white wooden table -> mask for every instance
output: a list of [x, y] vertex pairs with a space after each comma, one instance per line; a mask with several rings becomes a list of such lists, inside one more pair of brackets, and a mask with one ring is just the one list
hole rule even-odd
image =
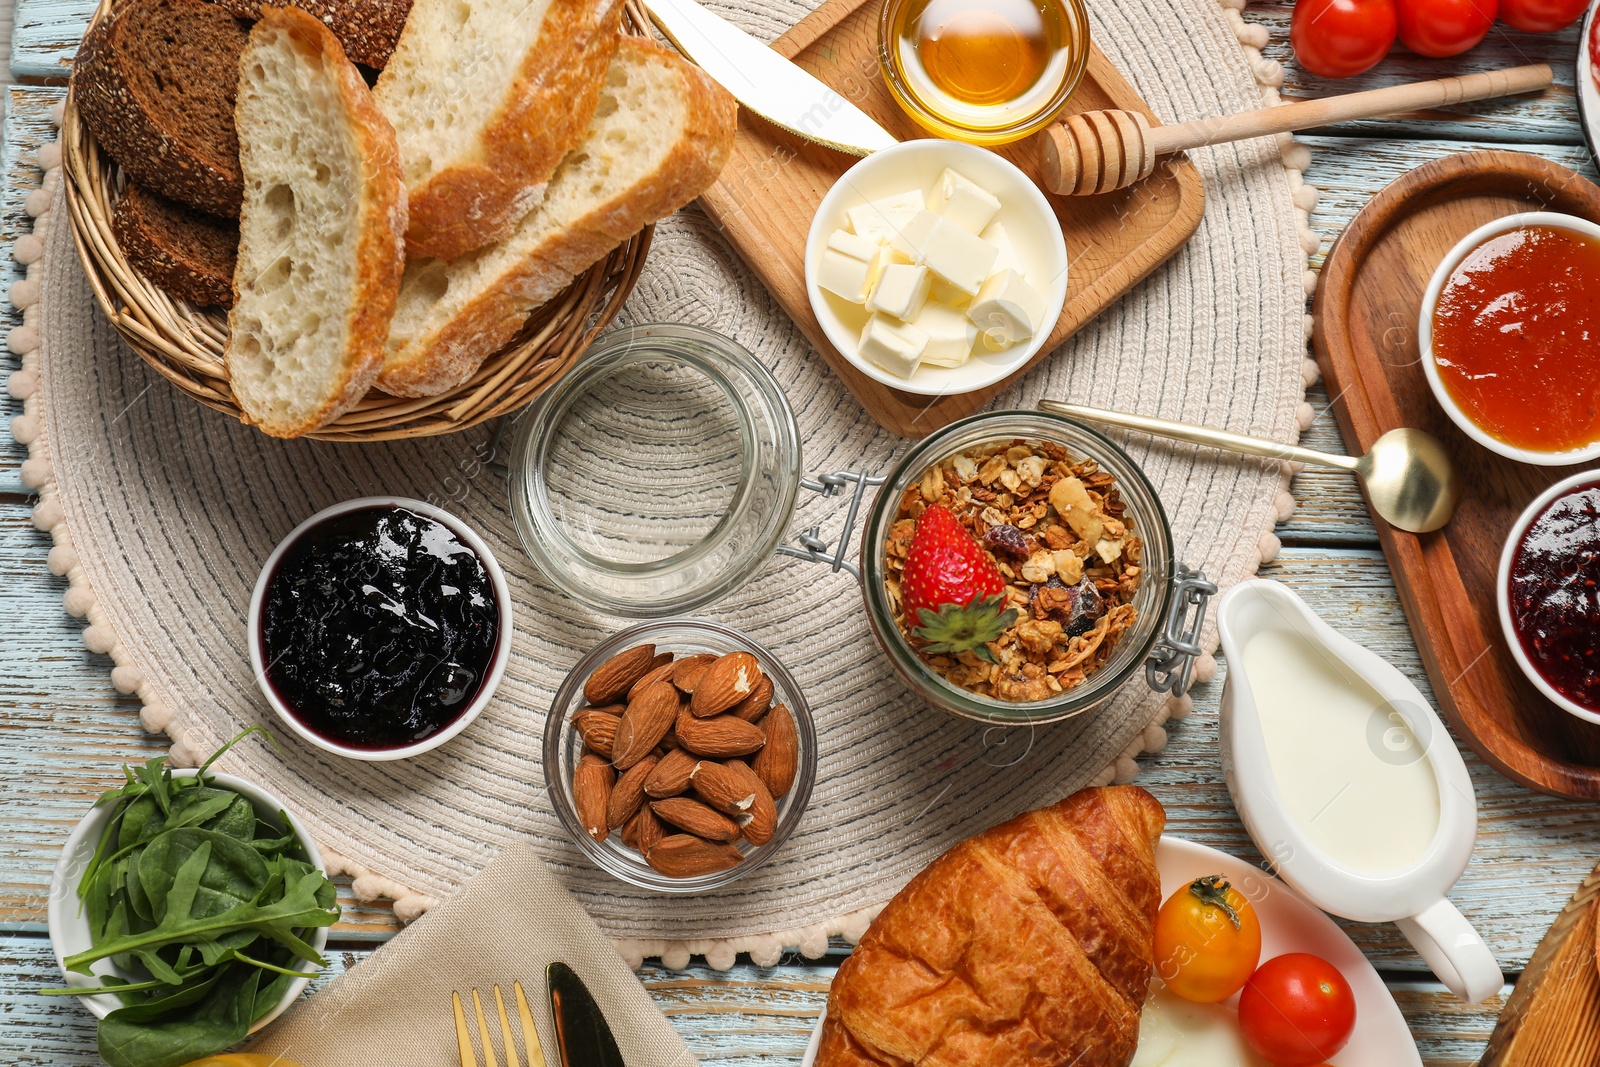
[[[17, 474], [20, 450], [0, 436], [0, 736], [0, 1063], [93, 1064], [93, 1020], [73, 1002], [39, 997], [32, 991], [59, 981], [45, 936], [44, 893], [63, 836], [125, 761], [148, 758], [164, 746], [141, 731], [134, 703], [117, 695], [107, 681], [108, 661], [84, 651], [78, 625], [60, 609], [64, 585], [45, 570], [48, 539], [34, 530]], [[1373, 193], [1408, 169], [1440, 156], [1477, 147], [1517, 147], [1596, 175], [1581, 138], [1571, 88], [1577, 30], [1550, 37], [1503, 34], [1499, 26], [1488, 41], [1459, 61], [1430, 61], [1399, 54], [1341, 90], [1543, 60], [1555, 64], [1560, 85], [1542, 99], [1473, 105], [1452, 121], [1421, 115], [1342, 127], [1306, 137], [1316, 155], [1307, 179], [1324, 193], [1313, 223], [1330, 240]], [[1468, 755], [1481, 807], [1478, 851], [1454, 898], [1490, 942], [1510, 978], [1521, 970], [1557, 911], [1600, 856], [1600, 808], [1532, 793], [1507, 781]], [[1333, 624], [1383, 654], [1426, 686], [1426, 680], [1361, 498], [1349, 476], [1317, 471], [1304, 473], [1293, 486], [1300, 510], [1278, 530], [1286, 549], [1262, 574], [1292, 584]], [[698, 1055], [719, 1065], [797, 1062], [845, 945], [816, 961], [793, 956], [773, 969], [740, 964], [727, 972], [645, 970], [643, 979]], [[30, 157], [52, 133], [47, 116], [93, 0], [18, 0], [10, 66], [20, 84], [8, 88], [0, 194], [0, 287], [15, 279], [10, 244], [28, 224], [20, 200], [39, 180]], [[1197, 691], [1193, 716], [1172, 728], [1169, 748], [1146, 761], [1140, 780], [1167, 805], [1172, 832], [1247, 857], [1256, 857], [1220, 781], [1216, 738], [1217, 682]], [[1469, 1009], [1444, 992], [1393, 927], [1347, 927], [1389, 982], [1431, 1067], [1475, 1063], [1503, 1001]], [[396, 928], [386, 909], [351, 902], [332, 943], [333, 975], [354, 964]], [[1287, 45], [1290, 2], [1253, 3], [1246, 17], [1270, 27], [1268, 54], [1288, 67], [1290, 95], [1314, 95], [1330, 88], [1295, 67]], [[1311, 447], [1344, 452], [1320, 385], [1310, 398], [1320, 415], [1304, 438]], [[0, 32], [9, 30], [10, 0], [0, 0]], [[15, 401], [0, 397], [5, 420], [15, 413]]]

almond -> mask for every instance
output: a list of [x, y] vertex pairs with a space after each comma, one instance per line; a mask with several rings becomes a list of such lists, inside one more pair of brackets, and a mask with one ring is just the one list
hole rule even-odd
[[750, 652], [734, 651], [719, 657], [709, 666], [694, 688], [690, 709], [696, 717], [709, 717], [731, 709], [753, 693], [762, 676], [757, 659]]
[[632, 647], [609, 658], [590, 675], [584, 686], [584, 696], [590, 705], [602, 705], [610, 703], [624, 696], [633, 684], [654, 666], [655, 647], [652, 643]]
[[[671, 653], [664, 653], [656, 657], [656, 665], [630, 686], [626, 699], [631, 700], [644, 688], [650, 684], [660, 681], [670, 681], [674, 665]], [[661, 662], [662, 657], [666, 657], [666, 662]]]
[[680, 698], [676, 689], [670, 684], [658, 682], [644, 688], [627, 706], [619, 724], [612, 754], [612, 762], [620, 770], [627, 770], [651, 753], [673, 727], [680, 708]]
[[581, 825], [595, 840], [603, 842], [609, 836], [608, 807], [615, 776], [612, 766], [603, 758], [592, 754], [581, 757], [575, 769], [573, 781], [574, 803]]
[[621, 830], [622, 841], [629, 847], [643, 853], [647, 852], [666, 835], [661, 821], [647, 805], [641, 807]]
[[729, 844], [716, 844], [688, 834], [678, 834], [664, 837], [646, 852], [646, 860], [657, 871], [669, 877], [688, 878], [711, 874], [737, 866], [744, 858], [737, 848]]
[[757, 722], [770, 708], [774, 692], [773, 681], [763, 675], [750, 695], [729, 710], [729, 714], [746, 722]]
[[[677, 738], [684, 748], [699, 756], [717, 758], [747, 755], [759, 749], [765, 742], [765, 736], [758, 727], [727, 715], [698, 719], [687, 708], [678, 713], [674, 727]], [[625, 716], [623, 728], [627, 728]], [[621, 745], [620, 730], [618, 744]]]
[[[708, 760], [698, 762], [691, 773], [691, 783], [695, 793], [715, 809], [730, 815], [747, 815], [757, 796], [752, 774], [748, 779], [736, 770], [729, 764]], [[739, 767], [749, 770], [740, 762]]]
[[608, 825], [615, 828], [622, 827], [635, 813], [644, 801], [644, 783], [659, 761], [653, 756], [647, 756], [630, 768], [618, 778], [610, 794], [607, 812]]
[[689, 788], [691, 775], [699, 759], [682, 748], [675, 748], [662, 757], [644, 783], [644, 793], [655, 800], [679, 795]]
[[696, 654], [677, 661], [672, 678], [674, 684], [686, 695], [691, 694], [709, 666], [717, 657], [710, 654]]
[[615, 737], [621, 720], [621, 713], [624, 709], [620, 705], [606, 708], [584, 707], [573, 716], [573, 726], [589, 749], [608, 760], [611, 759]]
[[752, 769], [739, 760], [728, 760], [724, 765], [727, 771], [744, 782], [753, 792], [753, 800], [748, 809], [748, 816], [742, 827], [743, 835], [752, 845], [761, 846], [771, 840], [777, 828], [777, 809], [775, 801], [765, 785]]
[[752, 768], [773, 798], [785, 796], [792, 787], [797, 772], [799, 751], [799, 740], [792, 715], [785, 705], [779, 704], [773, 708], [760, 725], [766, 737], [766, 743], [752, 761]]
[[650, 807], [660, 819], [698, 837], [717, 842], [731, 842], [740, 836], [741, 826], [727, 816], [696, 800], [681, 796], [651, 802]]

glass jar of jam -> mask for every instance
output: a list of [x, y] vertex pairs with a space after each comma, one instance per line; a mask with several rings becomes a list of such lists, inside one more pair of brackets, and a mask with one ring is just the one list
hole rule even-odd
[[1558, 706], [1579, 717], [1600, 724], [1600, 470], [1589, 470], [1557, 483], [1535, 500], [1517, 521], [1502, 553], [1498, 585], [1501, 622], [1514, 658], [1533, 683]]
[[505, 671], [511, 643], [511, 600], [504, 577], [486, 543], [454, 516], [422, 501], [388, 496], [349, 500], [307, 518], [278, 545], [260, 574], [249, 609], [249, 646], [256, 679], [274, 710], [297, 734], [328, 751], [363, 760], [392, 760], [428, 752], [461, 732], [484, 708]]

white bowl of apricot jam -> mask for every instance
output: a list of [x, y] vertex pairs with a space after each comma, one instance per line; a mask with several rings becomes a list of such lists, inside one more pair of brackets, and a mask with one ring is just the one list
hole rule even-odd
[[1432, 391], [1445, 412], [1472, 440], [1495, 453], [1520, 462], [1550, 466], [1572, 465], [1600, 458], [1600, 266], [1600, 225], [1575, 216], [1537, 211], [1509, 216], [1480, 227], [1461, 240], [1439, 265], [1424, 295], [1418, 333], [1423, 367]]
[[1558, 707], [1586, 721], [1600, 723], [1600, 604], [1593, 591], [1600, 578], [1600, 470], [1587, 470], [1556, 483], [1534, 500], [1515, 522], [1501, 555], [1497, 584], [1498, 611], [1504, 635], [1517, 664], [1535, 686]]

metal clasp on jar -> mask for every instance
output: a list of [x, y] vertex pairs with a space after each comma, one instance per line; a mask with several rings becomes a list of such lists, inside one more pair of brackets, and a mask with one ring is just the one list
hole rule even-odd
[[1192, 682], [1195, 660], [1204, 653], [1199, 641], [1210, 599], [1219, 591], [1217, 585], [1207, 580], [1203, 572], [1180, 565], [1173, 579], [1174, 598], [1162, 632], [1147, 658], [1145, 668], [1147, 682], [1151, 689], [1177, 696], [1184, 696]]
[[868, 489], [883, 485], [887, 478], [870, 475], [864, 471], [856, 472], [846, 471], [823, 475], [816, 478], [803, 478], [800, 483], [803, 488], [819, 494], [826, 499], [836, 496], [853, 484], [854, 489], [844, 520], [844, 532], [830, 553], [830, 542], [822, 538], [820, 524], [812, 526], [796, 538], [802, 547], [798, 548], [785, 544], [776, 549], [777, 553], [828, 565], [833, 572], [846, 571], [860, 581], [862, 576], [858, 565], [846, 559], [855, 534], [857, 517]]

